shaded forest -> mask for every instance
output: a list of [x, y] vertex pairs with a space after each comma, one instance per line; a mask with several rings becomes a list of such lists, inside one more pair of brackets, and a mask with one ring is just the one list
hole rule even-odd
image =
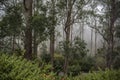
[[[119, 80], [120, 76], [120, 18], [120, 0], [0, 0], [0, 80]], [[89, 41], [89, 48], [86, 40]], [[88, 29], [85, 31], [86, 27]], [[89, 34], [90, 35], [86, 35], [86, 33]], [[85, 36], [87, 37], [85, 40]]]

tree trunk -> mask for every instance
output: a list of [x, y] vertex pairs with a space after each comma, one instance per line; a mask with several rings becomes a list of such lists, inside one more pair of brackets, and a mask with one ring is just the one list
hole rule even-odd
[[81, 40], [84, 40], [84, 20], [82, 20], [82, 29], [81, 34], [82, 32], [82, 36]]
[[67, 19], [65, 23], [65, 27], [66, 41], [66, 46], [65, 55], [64, 68], [64, 74], [67, 75], [69, 62], [68, 61], [69, 53], [70, 53], [69, 49], [70, 45], [70, 30], [71, 24], [70, 26], [71, 21], [72, 7], [73, 6], [72, 1], [68, 1], [68, 8], [67, 15]]
[[70, 51], [69, 52], [70, 42], [70, 37], [69, 39], [70, 35], [70, 27], [68, 27], [66, 34], [66, 47], [65, 56], [64, 69], [64, 74], [67, 75], [69, 62], [68, 59]]
[[107, 66], [110, 70], [112, 67], [112, 55], [114, 51], [114, 30], [115, 16], [115, 0], [111, 0], [110, 7], [110, 21], [108, 31], [109, 29], [108, 38], [108, 48], [106, 57], [107, 59]]
[[50, 32], [51, 32], [50, 37], [50, 52], [51, 58], [52, 70], [54, 69], [54, 54], [55, 40], [55, 0], [51, 0], [52, 4], [52, 15], [53, 19], [52, 20], [52, 24]]
[[37, 36], [35, 35], [37, 35], [34, 29], [34, 34], [33, 47], [33, 52], [35, 57], [37, 57], [37, 50], [38, 44], [36, 38], [37, 40]]
[[80, 33], [79, 32], [80, 35], [80, 39], [82, 39], [82, 24], [81, 22], [79, 27]]
[[[37, 39], [37, 34], [34, 28], [33, 30], [33, 50], [32, 50], [34, 54], [34, 57], [37, 57], [37, 50], [38, 46]], [[37, 15], [35, 13], [39, 14], [38, 8], [39, 4], [38, 6], [39, 1], [37, 0], [35, 0], [33, 3], [33, 15]]]
[[91, 56], [93, 53], [93, 29], [91, 29]]
[[12, 52], [15, 52], [15, 35], [13, 35], [12, 40]]
[[51, 59], [52, 69], [53, 71], [54, 63], [54, 43], [55, 45], [54, 37], [54, 33], [53, 33], [50, 38], [50, 51]]
[[[97, 53], [97, 31], [95, 29], [95, 56]], [[95, 18], [95, 28], [97, 28], [97, 22]]]
[[29, 60], [33, 59], [32, 58], [32, 33], [31, 24], [32, 10], [32, 2], [34, 1], [30, 0], [23, 0], [24, 10], [25, 20], [26, 24], [25, 22], [26, 26], [25, 31], [25, 52], [24, 57]]

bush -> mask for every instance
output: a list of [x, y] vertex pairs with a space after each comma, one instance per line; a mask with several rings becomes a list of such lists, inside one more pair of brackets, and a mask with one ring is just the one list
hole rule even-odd
[[54, 72], [56, 72], [58, 74], [62, 72], [63, 70], [64, 58], [62, 54], [59, 54], [55, 53], [54, 56]]
[[38, 64], [37, 64], [33, 61], [34, 62], [30, 61], [26, 61], [28, 60], [21, 58], [23, 57], [11, 56], [5, 54], [1, 54], [0, 57], [0, 80], [54, 80], [53, 78], [49, 78], [49, 77], [53, 77], [52, 74], [49, 74], [47, 75], [42, 72], [45, 70], [40, 70], [42, 69], [38, 67]]
[[[72, 80], [119, 80], [120, 78], [120, 70], [116, 71], [117, 70], [107, 70], [105, 71], [100, 71], [91, 73], [87, 73], [79, 76], [77, 77], [72, 78]], [[70, 78], [69, 80], [71, 80]]]

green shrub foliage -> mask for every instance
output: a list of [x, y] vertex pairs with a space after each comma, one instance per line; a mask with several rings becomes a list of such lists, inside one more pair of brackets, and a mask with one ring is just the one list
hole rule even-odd
[[85, 73], [79, 76], [72, 78], [74, 77], [67, 79], [70, 80], [120, 80], [120, 70], [115, 71], [117, 70], [107, 70], [105, 71], [101, 71], [89, 73]]
[[[49, 73], [49, 71], [47, 75], [46, 72], [48, 70], [49, 66], [47, 64], [45, 68], [44, 66], [45, 69], [38, 67], [38, 64], [33, 61], [26, 61], [28, 60], [21, 58], [23, 57], [12, 56], [4, 54], [0, 54], [0, 80], [60, 80], [62, 79], [58, 76], [55, 76], [54, 73]], [[61, 78], [65, 80], [119, 80], [120, 78], [120, 70], [106, 70], [104, 71], [100, 71], [89, 73], [84, 73], [84, 74], [82, 73], [78, 76], [75, 77], [71, 76], [68, 77], [64, 79], [65, 78]]]
[[38, 68], [38, 65], [24, 59], [22, 57], [10, 56], [3, 54], [1, 54], [0, 57], [0, 80], [41, 80], [40, 77], [41, 79], [40, 74], [40, 68]]

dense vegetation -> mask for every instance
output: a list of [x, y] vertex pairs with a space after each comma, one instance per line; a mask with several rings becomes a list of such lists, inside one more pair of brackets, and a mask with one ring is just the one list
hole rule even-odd
[[16, 55], [11, 56], [7, 54], [1, 54], [0, 57], [0, 63], [1, 61], [0, 65], [3, 65], [1, 66], [0, 67], [0, 80], [63, 80], [61, 79], [70, 80], [102, 80], [100, 79], [105, 80], [119, 80], [120, 76], [120, 70], [110, 70], [106, 69], [105, 71], [100, 71], [102, 70], [95, 72], [90, 72], [86, 74], [87, 73], [82, 73], [82, 74], [75, 77], [72, 77], [72, 75], [68, 77], [64, 78], [64, 77], [57, 76], [56, 74], [49, 72], [50, 66], [50, 65], [43, 66], [45, 67], [43, 68], [40, 66], [37, 65], [39, 64], [34, 61], [28, 61], [25, 59], [22, 58], [24, 57], [20, 57], [14, 56]]
[[0, 0], [0, 80], [119, 80], [120, 76], [120, 0]]
[[48, 69], [49, 71], [50, 66], [48, 65], [44, 66], [44, 67], [43, 69], [40, 65], [40, 68], [38, 62], [34, 61], [28, 61], [25, 59], [22, 58], [24, 57], [20, 57], [14, 56], [16, 55], [11, 56], [7, 54], [0, 54], [0, 65], [3, 65], [1, 66], [0, 67], [0, 80], [54, 80], [55, 78], [54, 74], [55, 75], [56, 74], [51, 73], [47, 74]]

